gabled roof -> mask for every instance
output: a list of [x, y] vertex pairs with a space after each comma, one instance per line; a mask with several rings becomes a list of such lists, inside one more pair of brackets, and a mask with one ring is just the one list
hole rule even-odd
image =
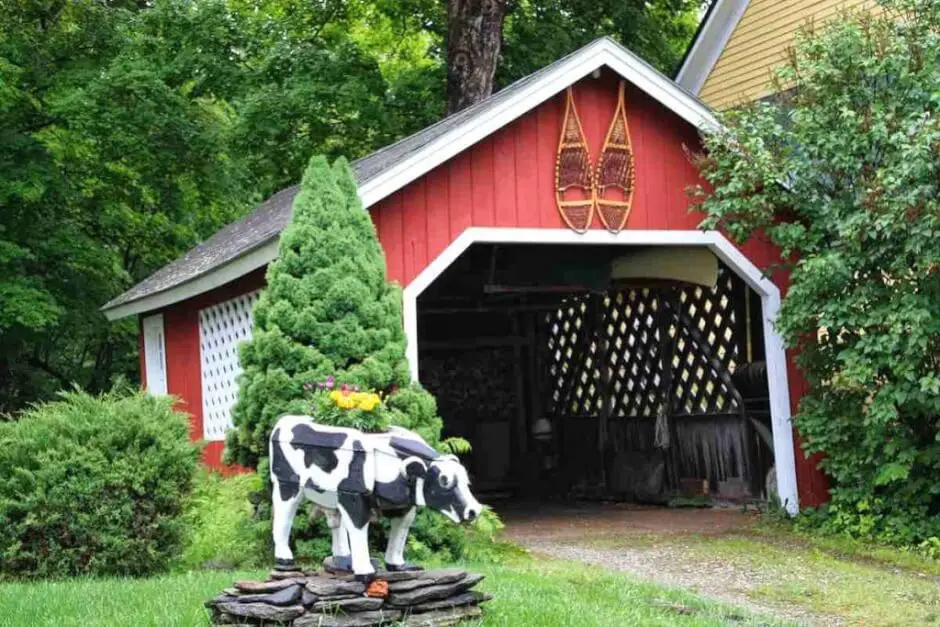
[[[715, 129], [718, 125], [709, 108], [693, 95], [612, 39], [606, 37], [597, 40], [507, 87], [482, 101], [353, 163], [363, 205], [368, 208], [480, 141], [594, 71], [606, 66], [686, 121], [703, 130]], [[110, 320], [155, 310], [192, 297], [224, 284], [265, 265], [276, 257], [278, 235], [290, 219], [292, 203], [299, 187], [293, 186], [277, 193], [242, 219], [224, 228], [198, 246], [103, 306], [102, 310]]]
[[698, 95], [746, 10], [750, 0], [713, 0], [682, 62], [675, 78], [676, 83], [693, 94]]

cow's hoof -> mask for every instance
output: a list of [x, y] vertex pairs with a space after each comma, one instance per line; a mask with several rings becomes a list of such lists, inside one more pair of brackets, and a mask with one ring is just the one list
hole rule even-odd
[[360, 583], [369, 584], [376, 578], [376, 574], [374, 573], [358, 574], [355, 575], [355, 580]]
[[274, 570], [279, 571], [297, 571], [295, 563], [293, 559], [286, 559], [276, 558], [275, 563]]
[[386, 570], [390, 572], [408, 572], [423, 571], [424, 569], [423, 567], [410, 563], [406, 562], [399, 565], [386, 563]]
[[[323, 560], [323, 567], [325, 571], [332, 574], [343, 575], [351, 574], [353, 570], [350, 556], [329, 556]], [[374, 570], [379, 570], [379, 563], [377, 559], [371, 557], [370, 562]]]

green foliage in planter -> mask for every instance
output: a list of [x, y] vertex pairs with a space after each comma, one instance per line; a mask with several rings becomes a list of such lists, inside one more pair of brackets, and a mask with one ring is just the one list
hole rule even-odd
[[172, 410], [172, 398], [157, 398], [141, 393], [125, 396], [112, 394], [96, 397], [80, 392], [64, 393], [60, 401], [39, 405], [24, 413], [17, 421], [0, 424], [0, 576], [27, 577], [50, 577], [74, 575], [146, 575], [166, 569], [178, 554], [184, 527], [182, 508], [197, 468], [198, 450], [188, 439], [188, 416]]
[[809, 453], [824, 452], [822, 466], [833, 480], [831, 503], [809, 519], [831, 530], [906, 544], [940, 535], [940, 261], [940, 7], [932, 1], [898, 0], [884, 3], [886, 12], [876, 17], [856, 13], [834, 21], [822, 29], [801, 33], [789, 64], [779, 71], [779, 85], [787, 90], [774, 102], [759, 103], [723, 115], [726, 129], [707, 138], [703, 172], [714, 191], [704, 201], [707, 228], [721, 228], [741, 242], [753, 236], [771, 238], [789, 262], [790, 284], [777, 325], [789, 346], [800, 348], [798, 360], [810, 384], [795, 419]]

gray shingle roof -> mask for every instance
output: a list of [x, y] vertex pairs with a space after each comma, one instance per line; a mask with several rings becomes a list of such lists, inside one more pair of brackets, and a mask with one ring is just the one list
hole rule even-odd
[[[181, 257], [160, 269], [102, 307], [105, 312], [160, 293], [194, 280], [217, 268], [267, 244], [277, 238], [290, 219], [293, 200], [300, 188], [296, 184], [275, 194], [243, 218], [225, 227]], [[645, 66], [652, 73], [660, 75], [656, 70], [611, 39], [604, 37], [517, 81], [486, 99], [438, 122], [413, 135], [396, 142], [354, 162], [352, 166], [361, 188], [390, 167], [404, 160], [447, 133], [476, 118], [484, 118], [499, 111], [509, 101], [530, 86], [553, 72], [571, 58], [599, 44], [607, 47], [611, 44]], [[703, 108], [707, 110], [696, 98], [670, 80], [670, 87], [688, 96]]]

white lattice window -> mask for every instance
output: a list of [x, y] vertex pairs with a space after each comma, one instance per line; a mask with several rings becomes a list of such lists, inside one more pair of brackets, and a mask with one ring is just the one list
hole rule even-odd
[[237, 380], [242, 371], [238, 360], [238, 344], [251, 338], [252, 324], [252, 311], [260, 292], [255, 291], [206, 308], [199, 311], [199, 322], [203, 411], [203, 439], [210, 441], [224, 440], [227, 430], [232, 427], [231, 411], [236, 401], [238, 390]]

